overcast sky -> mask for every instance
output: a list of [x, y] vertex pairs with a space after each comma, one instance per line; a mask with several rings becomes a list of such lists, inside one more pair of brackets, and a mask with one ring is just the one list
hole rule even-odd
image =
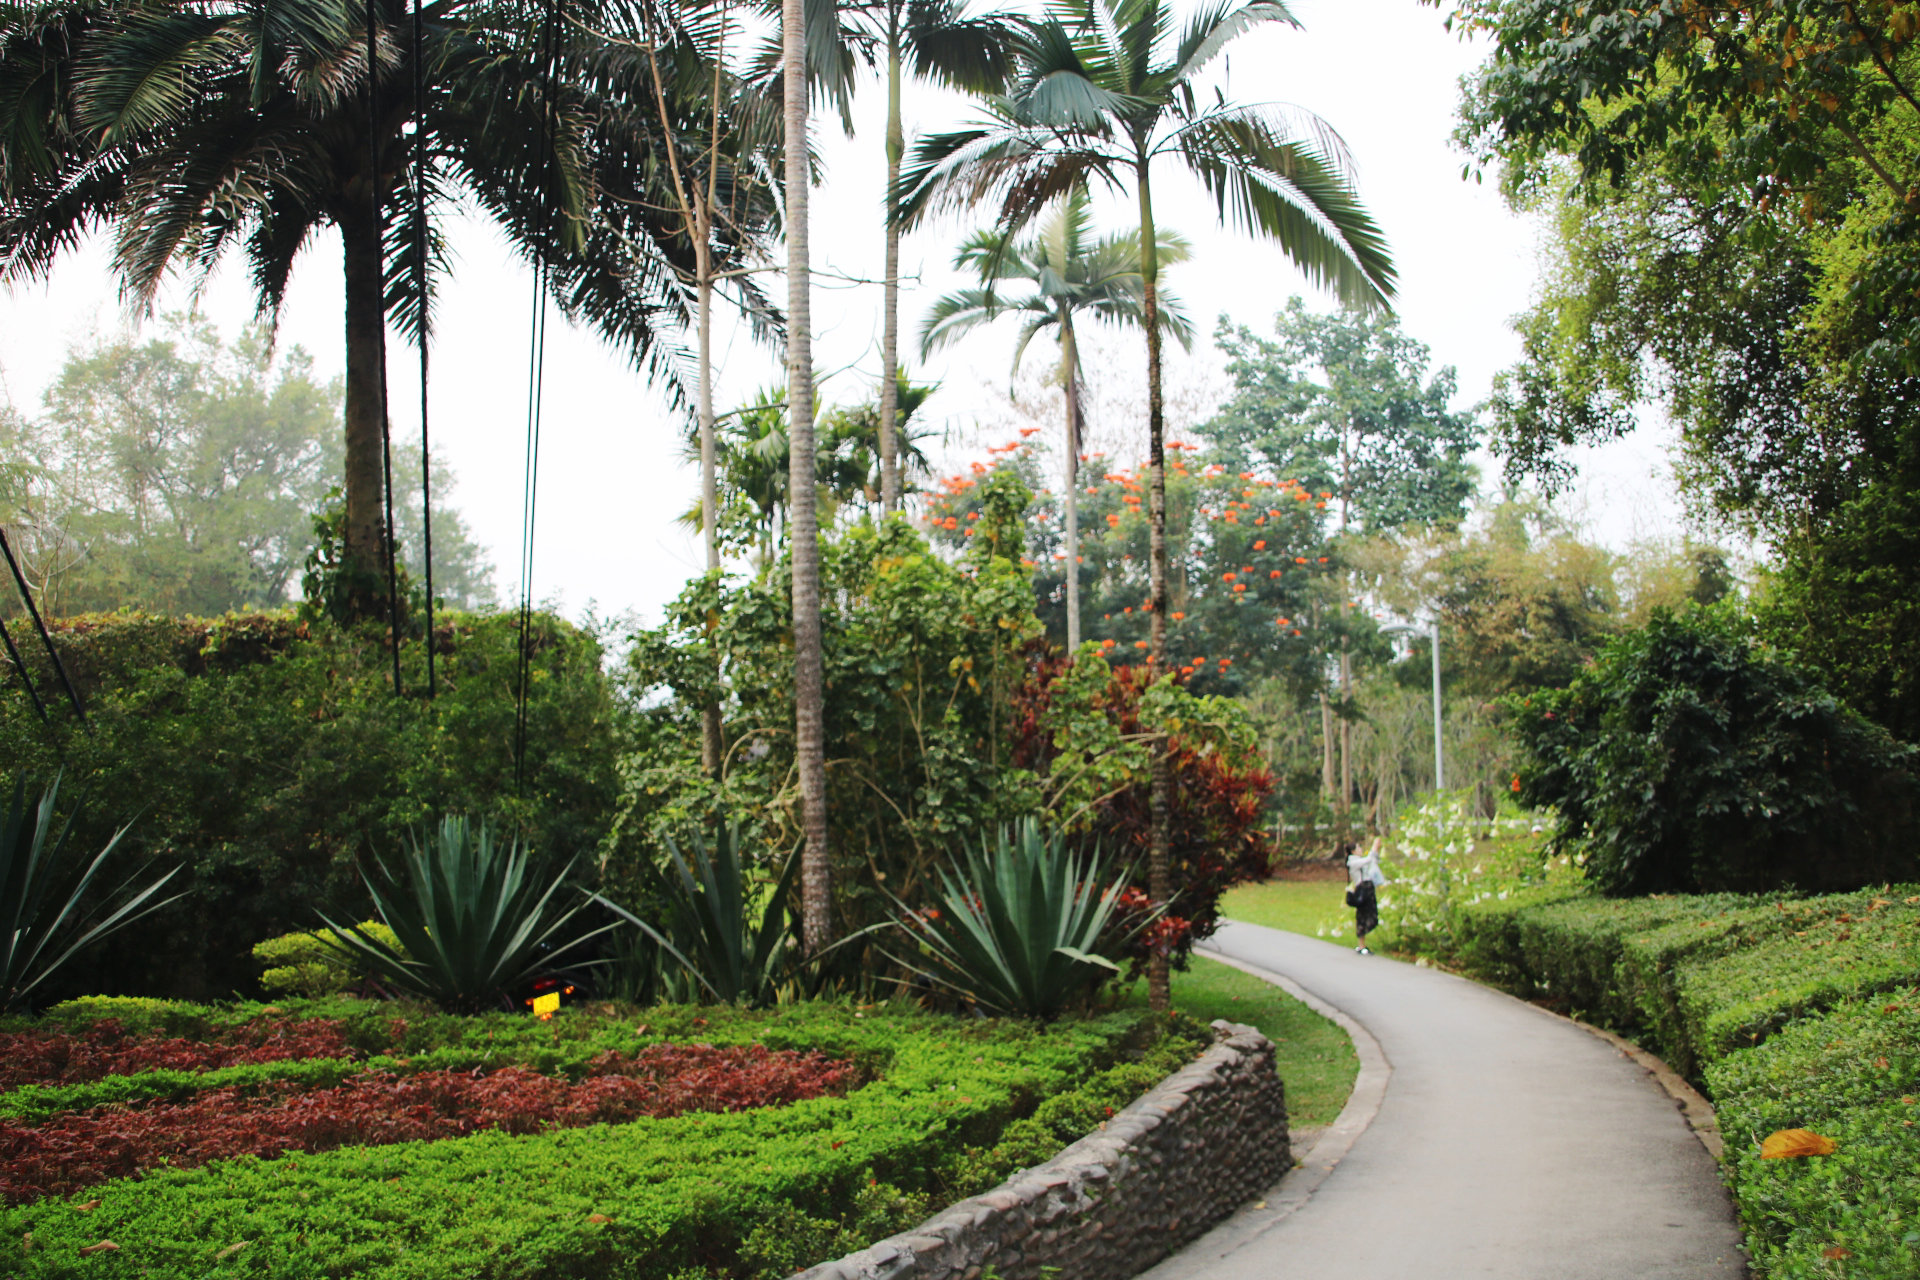
[[[1386, 231], [1400, 270], [1398, 309], [1405, 330], [1459, 371], [1459, 408], [1479, 402], [1518, 349], [1507, 320], [1527, 304], [1536, 276], [1534, 228], [1506, 211], [1492, 185], [1461, 181], [1462, 156], [1450, 145], [1459, 80], [1482, 54], [1443, 29], [1441, 13], [1410, 0], [1297, 0], [1304, 31], [1260, 31], [1238, 42], [1221, 70], [1228, 92], [1241, 102], [1284, 101], [1319, 113], [1343, 135], [1358, 163], [1361, 195]], [[650, 621], [702, 562], [692, 534], [674, 522], [697, 495], [697, 470], [681, 461], [684, 426], [610, 348], [555, 321], [548, 335], [535, 590], [576, 615], [591, 601], [603, 614], [633, 609]], [[503, 596], [517, 583], [531, 276], [482, 222], [452, 224], [456, 275], [443, 300], [432, 364], [433, 447], [457, 471], [457, 502], [493, 555]], [[826, 170], [814, 207], [816, 354], [827, 404], [867, 397], [879, 371], [880, 288], [858, 282], [881, 275], [884, 93], [875, 84], [856, 105], [862, 135], [847, 141], [833, 119], [814, 120]], [[1324, 308], [1278, 251], [1219, 228], [1211, 203], [1175, 167], [1156, 171], [1156, 217], [1193, 240], [1195, 255], [1166, 278], [1207, 333], [1219, 314], [1259, 329], [1296, 292]], [[48, 284], [0, 298], [0, 388], [17, 407], [33, 413], [68, 348], [127, 325], [98, 244], [66, 259]], [[1582, 456], [1584, 483], [1571, 502], [1610, 545], [1675, 531], [1679, 518], [1658, 433]], [[914, 372], [942, 388], [922, 412], [946, 431], [950, 457], [974, 456], [982, 422], [1005, 423], [1012, 324], [979, 333]], [[306, 347], [326, 375], [344, 367], [338, 239], [326, 236], [307, 252], [288, 298], [281, 341]], [[933, 297], [962, 283], [947, 264], [969, 226], [956, 221], [919, 230], [903, 247], [902, 334], [911, 339]], [[782, 377], [778, 355], [732, 330], [722, 339], [718, 401], [723, 409]], [[237, 259], [209, 287], [199, 307], [230, 336], [253, 312]], [[1187, 406], [1202, 406], [1219, 379], [1215, 353], [1169, 351], [1169, 380]], [[389, 381], [395, 433], [418, 432], [415, 354], [396, 338]], [[1142, 359], [1117, 336], [1097, 344], [1110, 383], [1098, 403], [1126, 405]], [[909, 95], [908, 130], [950, 128], [970, 111], [964, 99], [925, 90]], [[1097, 439], [1125, 461], [1144, 453], [1146, 425], [1114, 410], [1095, 424]], [[1121, 229], [1134, 212], [1130, 198], [1104, 197], [1095, 206], [1101, 230]], [[190, 304], [184, 285], [169, 292], [163, 310]], [[1052, 353], [1035, 348], [1028, 358], [1041, 367]]]

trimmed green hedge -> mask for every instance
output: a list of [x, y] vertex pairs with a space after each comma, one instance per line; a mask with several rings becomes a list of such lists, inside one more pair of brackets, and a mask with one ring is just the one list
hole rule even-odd
[[[1710, 895], [1611, 900], [1588, 896], [1477, 902], [1461, 907], [1459, 962], [1496, 982], [1643, 1039], [1675, 1067], [1703, 1083], [1718, 1108], [1729, 1178], [1757, 1269], [1770, 1279], [1920, 1275], [1920, 935], [1920, 885], [1814, 897]], [[1770, 1132], [1807, 1127], [1839, 1143], [1829, 1156], [1762, 1161], [1758, 1145]]]
[[[896, 1189], [911, 1209], [916, 1196], [976, 1180], [1026, 1150], [1026, 1131], [1007, 1128], [1028, 1116], [1047, 1126], [1046, 1099], [1079, 1089], [1095, 1099], [1057, 1104], [1078, 1118], [1141, 1083], [1127, 1066], [1164, 1033], [1165, 1022], [1121, 1013], [1042, 1027], [831, 1003], [753, 1014], [723, 1009], [608, 1010], [538, 1023], [520, 1017], [384, 1019], [415, 1065], [476, 1053], [555, 1070], [614, 1045], [626, 1051], [653, 1040], [756, 1041], [772, 1048], [815, 1049], [879, 1068], [881, 1077], [844, 1098], [820, 1098], [777, 1109], [702, 1115], [518, 1136], [489, 1132], [455, 1140], [339, 1150], [269, 1161], [239, 1159], [104, 1184], [85, 1193], [99, 1208], [82, 1210], [79, 1196], [0, 1211], [0, 1272], [25, 1278], [88, 1275], [189, 1279], [218, 1273], [264, 1277], [364, 1276], [411, 1280], [510, 1277], [659, 1277], [734, 1270], [749, 1237], [777, 1211], [838, 1220], [881, 1183]], [[333, 1001], [322, 1006], [359, 1017], [356, 1032], [372, 1033], [384, 1014]], [[119, 1247], [83, 1258], [78, 1251], [105, 1239]], [[1189, 1031], [1177, 1034], [1187, 1056], [1204, 1037]]]
[[[1911, 1276], [1920, 1266], [1920, 1071], [1920, 986], [1848, 1002], [1825, 1014], [1799, 1020], [1754, 1049], [1734, 1052], [1707, 1068], [1706, 1077], [1728, 1145], [1729, 1173], [1756, 1267], [1775, 1280], [1851, 1275]], [[1821, 1158], [1760, 1160], [1757, 1145], [1767, 1134], [1786, 1128], [1808, 1128], [1837, 1142], [1836, 1152]], [[1836, 1248], [1849, 1252], [1842, 1265], [1827, 1254]]]
[[1644, 1040], [1680, 1072], [1697, 1077], [1703, 1065], [1758, 1041], [1789, 1020], [1854, 996], [1920, 980], [1920, 885], [1799, 899], [1773, 895], [1697, 895], [1614, 900], [1585, 895], [1473, 903], [1462, 906], [1458, 962], [1491, 980], [1529, 997], [1542, 998]]

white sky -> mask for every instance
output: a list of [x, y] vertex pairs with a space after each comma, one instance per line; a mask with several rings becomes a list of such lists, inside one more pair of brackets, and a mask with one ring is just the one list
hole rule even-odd
[[[1461, 181], [1462, 156], [1449, 145], [1460, 78], [1482, 55], [1443, 30], [1441, 14], [1412, 0], [1297, 0], [1305, 30], [1256, 32], [1235, 45], [1225, 69], [1227, 90], [1239, 101], [1284, 101], [1316, 111], [1342, 133], [1358, 162], [1361, 195], [1385, 229], [1401, 273], [1398, 308], [1405, 330], [1459, 370], [1459, 406], [1476, 404], [1518, 350], [1507, 320], [1527, 304], [1535, 276], [1533, 229], [1507, 212], [1492, 186]], [[548, 335], [535, 590], [576, 615], [591, 601], [603, 613], [634, 609], [650, 622], [702, 562], [692, 534], [673, 522], [697, 495], [697, 470], [680, 460], [683, 428], [615, 352], [555, 320]], [[494, 559], [503, 596], [517, 583], [531, 276], [482, 222], [452, 225], [456, 276], [444, 297], [432, 359], [434, 447], [460, 478], [455, 500]], [[814, 203], [816, 359], [822, 373], [843, 370], [823, 390], [824, 403], [863, 398], [879, 375], [880, 288], [831, 278], [880, 276], [883, 96], [876, 84], [855, 104], [862, 135], [848, 142], [833, 119], [814, 120], [827, 174]], [[1259, 330], [1305, 283], [1277, 251], [1221, 230], [1204, 193], [1172, 167], [1156, 172], [1156, 218], [1194, 241], [1194, 258], [1167, 275], [1205, 333], [1221, 313]], [[0, 297], [0, 392], [31, 413], [70, 347], [126, 325], [101, 246], [92, 244], [57, 267], [50, 284]], [[1581, 456], [1583, 484], [1571, 501], [1598, 537], [1615, 546], [1680, 528], [1660, 432], [1640, 436]], [[975, 420], [1005, 418], [1012, 324], [978, 333], [914, 372], [943, 388], [922, 412], [949, 431], [956, 453], [972, 457]], [[327, 236], [308, 251], [288, 297], [281, 342], [304, 346], [327, 376], [344, 367], [338, 242]], [[932, 298], [963, 283], [946, 265], [968, 226], [951, 221], [913, 234], [903, 248], [903, 352]], [[781, 377], [779, 355], [736, 333], [719, 342], [722, 409]], [[209, 286], [200, 308], [230, 336], [253, 312], [237, 258]], [[418, 433], [415, 353], [396, 338], [391, 349], [390, 393], [396, 434]], [[909, 95], [908, 130], [949, 128], [969, 112], [964, 99], [924, 90]], [[1118, 455], [1144, 453], [1145, 421], [1093, 424]], [[1215, 357], [1196, 351], [1192, 368], [1169, 368], [1169, 383], [1205, 387]], [[1126, 226], [1133, 203], [1122, 196], [1095, 205], [1102, 230]], [[1128, 350], [1110, 342], [1123, 376], [1141, 376]], [[163, 311], [188, 305], [183, 286], [162, 301]], [[767, 276], [768, 292], [785, 297], [779, 276]], [[1051, 354], [1035, 346], [1028, 359], [1042, 367]]]

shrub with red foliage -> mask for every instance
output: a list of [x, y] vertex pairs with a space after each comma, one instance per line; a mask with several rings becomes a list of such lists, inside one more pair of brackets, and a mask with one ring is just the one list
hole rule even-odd
[[258, 1018], [226, 1030], [214, 1041], [151, 1035], [129, 1035], [117, 1020], [105, 1019], [78, 1033], [58, 1030], [0, 1031], [0, 1089], [29, 1084], [70, 1084], [156, 1069], [200, 1071], [242, 1064], [296, 1059], [353, 1057], [344, 1025], [336, 1020]]
[[704, 1111], [728, 1111], [784, 1104], [848, 1090], [862, 1081], [857, 1066], [817, 1054], [737, 1046], [659, 1044], [630, 1056], [608, 1053], [593, 1061], [591, 1076], [575, 1083], [514, 1066], [481, 1072], [368, 1073], [331, 1088], [301, 1091], [293, 1086], [268, 1086], [250, 1096], [231, 1089], [206, 1092], [187, 1102], [101, 1108], [66, 1114], [36, 1126], [0, 1125], [0, 1197], [13, 1204], [69, 1192], [159, 1166], [188, 1167], [246, 1154], [271, 1159], [286, 1153], [447, 1138], [490, 1129], [519, 1133]]
[[[1271, 839], [1261, 825], [1265, 804], [1275, 785], [1271, 771], [1202, 742], [1176, 735], [1169, 743], [1173, 803], [1170, 816], [1170, 878], [1173, 894], [1167, 914], [1135, 939], [1129, 950], [1137, 971], [1152, 949], [1159, 948], [1182, 964], [1194, 945], [1218, 929], [1220, 898], [1230, 886], [1265, 876], [1269, 864]], [[1123, 928], [1150, 905], [1145, 892], [1150, 839], [1149, 784], [1145, 779], [1097, 802], [1087, 841], [1134, 864], [1133, 889], [1119, 903], [1118, 921]], [[1070, 666], [1067, 658], [1047, 655], [1034, 660], [1015, 699], [1014, 760], [1023, 767], [1050, 772], [1057, 752], [1051, 737], [1042, 727], [1054, 683]], [[1147, 667], [1114, 666], [1105, 692], [1104, 711], [1124, 736], [1146, 731], [1140, 719], [1141, 699], [1152, 679]]]

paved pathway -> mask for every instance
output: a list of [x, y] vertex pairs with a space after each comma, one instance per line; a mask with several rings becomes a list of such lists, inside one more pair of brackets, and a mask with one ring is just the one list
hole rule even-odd
[[1515, 999], [1452, 975], [1257, 926], [1228, 923], [1207, 946], [1219, 957], [1283, 977], [1356, 1023], [1364, 1067], [1354, 1098], [1340, 1119], [1275, 1191], [1146, 1274], [1147, 1280], [1285, 1280], [1289, 1277], [1353, 1277], [1357, 1280], [1739, 1280], [1747, 1273], [1732, 1208], [1712, 1161], [1673, 1100], [1646, 1071], [1602, 1039]]

